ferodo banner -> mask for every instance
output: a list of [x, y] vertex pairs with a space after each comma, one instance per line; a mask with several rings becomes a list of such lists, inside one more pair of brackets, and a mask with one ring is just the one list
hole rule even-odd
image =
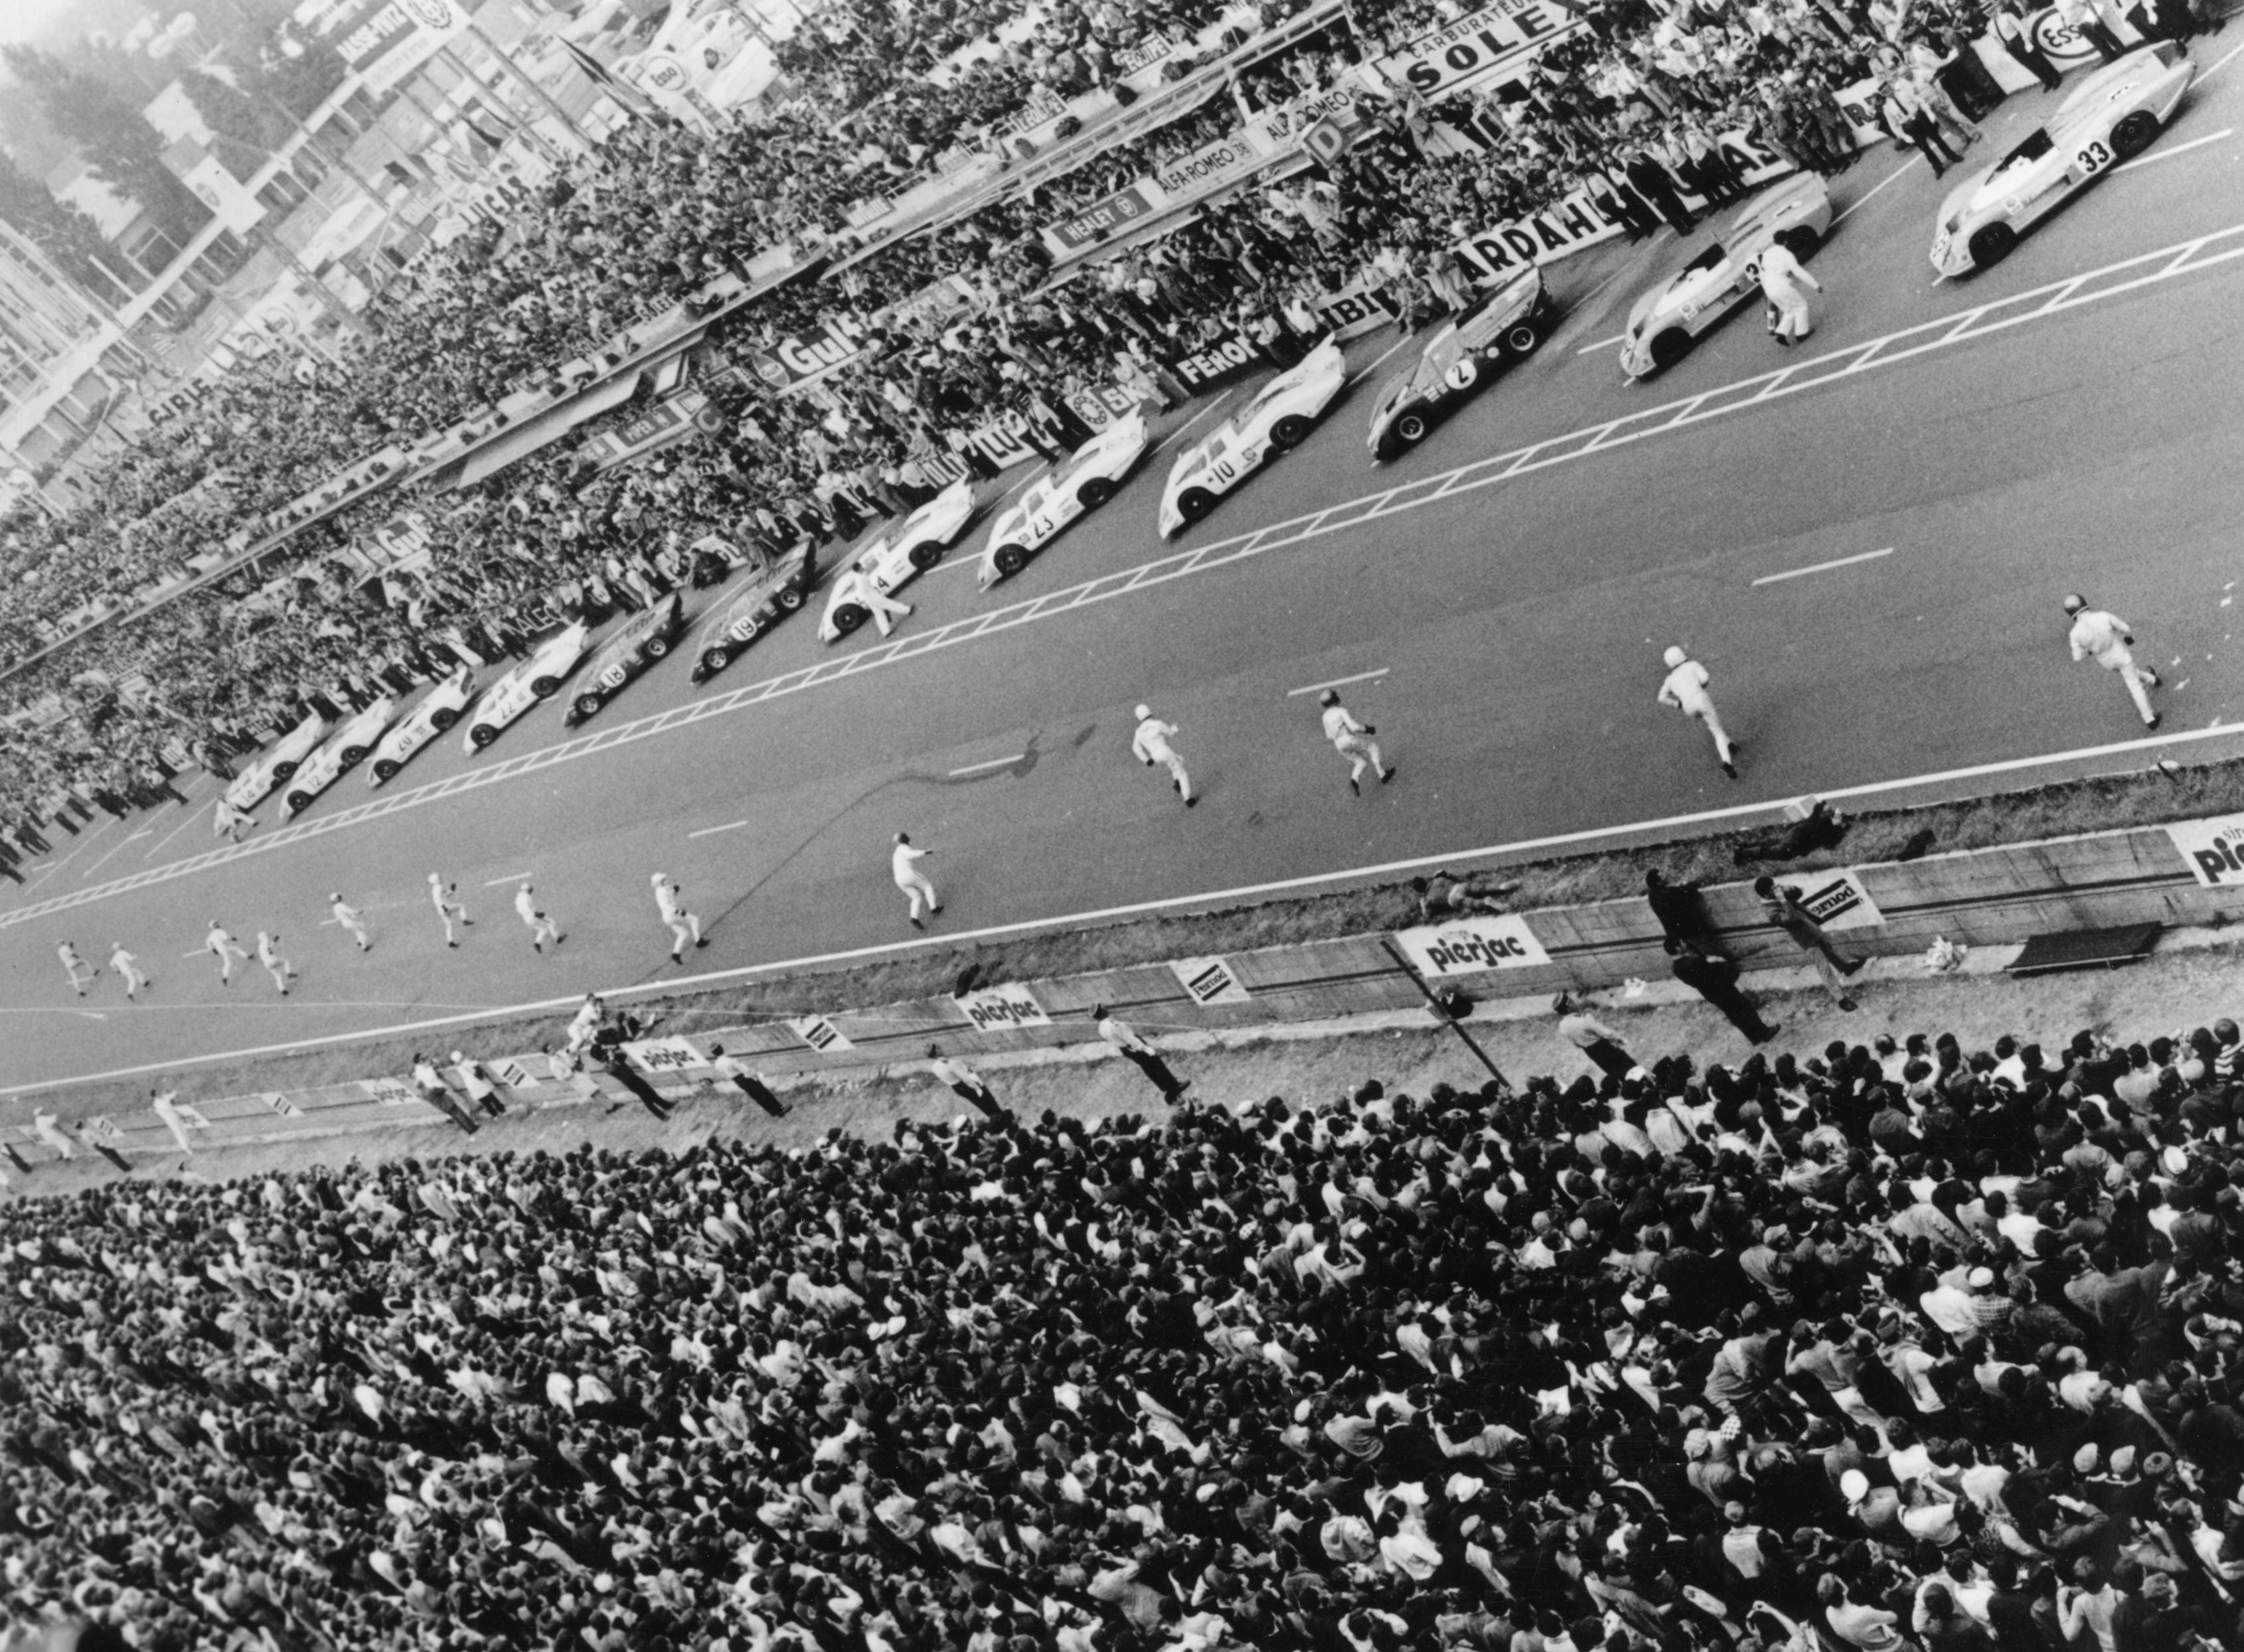
[[1578, 17], [1554, 0], [1498, 0], [1498, 3], [1464, 17], [1415, 41], [1380, 63], [1381, 72], [1409, 84], [1430, 102], [1474, 88], [1523, 66], [1526, 60], [1555, 40], [1582, 26]]
[[985, 988], [955, 995], [954, 1001], [961, 1012], [977, 1029], [986, 1032], [1016, 1027], [1051, 1025], [1051, 1017], [1029, 987], [1016, 983]]
[[1201, 392], [1270, 363], [1267, 359], [1243, 332], [1234, 331], [1187, 354], [1164, 361], [1161, 367], [1193, 392]]
[[1548, 955], [1521, 915], [1507, 914], [1476, 917], [1399, 932], [1395, 938], [1420, 974], [1433, 978], [1548, 964]]
[[[1527, 266], [1551, 263], [1623, 232], [1623, 225], [1606, 218], [1585, 191], [1577, 190], [1541, 212], [1523, 219], [1492, 226], [1457, 244], [1454, 250], [1468, 274], [1482, 283], [1505, 278]], [[1792, 163], [1776, 152], [1755, 143], [1741, 131], [1723, 132], [1718, 140], [1748, 185], [1767, 182], [1793, 171]], [[1702, 205], [1686, 191], [1682, 198], [1689, 204]]]

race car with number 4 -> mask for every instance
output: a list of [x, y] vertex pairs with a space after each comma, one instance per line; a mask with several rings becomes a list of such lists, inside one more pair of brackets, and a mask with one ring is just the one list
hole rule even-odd
[[573, 694], [564, 725], [573, 727], [594, 714], [644, 670], [669, 653], [684, 625], [681, 594], [674, 591], [631, 618], [601, 645], [586, 671], [586, 683]]
[[254, 806], [296, 772], [301, 764], [321, 741], [330, 725], [315, 712], [308, 715], [239, 773], [223, 795], [229, 806], [245, 811]]
[[439, 681], [412, 711], [386, 733], [374, 749], [368, 773], [368, 786], [378, 786], [395, 778], [408, 760], [440, 734], [453, 726], [474, 695], [473, 668], [463, 664]]
[[1760, 288], [1760, 254], [1780, 240], [1795, 257], [1804, 262], [1828, 232], [1832, 219], [1830, 198], [1823, 180], [1813, 173], [1800, 173], [1780, 182], [1749, 200], [1712, 244], [1695, 253], [1680, 271], [1642, 295], [1631, 310], [1620, 358], [1626, 374], [1636, 380], [1673, 366], [1688, 354], [1698, 339], [1716, 327]]
[[570, 624], [539, 644], [531, 656], [496, 680], [483, 697], [469, 723], [463, 749], [471, 754], [490, 745], [503, 731], [533, 705], [559, 691], [564, 679], [582, 661], [589, 648], [589, 626], [581, 620]]
[[1376, 460], [1391, 460], [1423, 439], [1436, 423], [1492, 379], [1504, 366], [1524, 358], [1539, 345], [1549, 326], [1550, 302], [1540, 269], [1532, 266], [1513, 280], [1476, 298], [1463, 311], [1436, 329], [1414, 362], [1386, 383], [1374, 406], [1369, 444]]
[[692, 680], [697, 685], [726, 669], [738, 655], [786, 617], [801, 608], [815, 583], [815, 558], [808, 544], [776, 561], [729, 601], [709, 642], [704, 644], [693, 669]]
[[316, 797], [346, 772], [363, 760], [376, 744], [395, 711], [395, 698], [385, 694], [360, 711], [342, 720], [314, 752], [305, 759], [287, 783], [281, 819], [286, 819], [306, 810]]
[[1018, 572], [1046, 543], [1082, 515], [1110, 501], [1146, 449], [1150, 435], [1141, 409], [1132, 408], [1037, 480], [995, 523], [980, 564], [979, 588], [985, 590], [1000, 580]]
[[1345, 387], [1346, 366], [1338, 342], [1328, 335], [1295, 366], [1268, 381], [1246, 405], [1179, 456], [1166, 486], [1158, 519], [1159, 536], [1166, 539], [1207, 516], [1219, 500], [1263, 464], [1273, 453], [1288, 450], [1301, 443]]
[[1940, 210], [1930, 260], [1940, 275], [1958, 275], [1989, 267], [2011, 253], [2021, 233], [2047, 216], [2093, 181], [2147, 149], [2173, 113], [2193, 78], [2193, 64], [2171, 44], [2160, 43], [2130, 53], [2088, 75], [2066, 96], [2049, 125], [2038, 128], [1996, 165], [1980, 171], [1950, 192]]
[[855, 630], [870, 617], [870, 611], [858, 598], [862, 582], [881, 595], [889, 595], [942, 561], [946, 550], [961, 535], [976, 510], [970, 479], [962, 478], [916, 509], [900, 526], [886, 532], [862, 551], [837, 577], [817, 633], [829, 644]]

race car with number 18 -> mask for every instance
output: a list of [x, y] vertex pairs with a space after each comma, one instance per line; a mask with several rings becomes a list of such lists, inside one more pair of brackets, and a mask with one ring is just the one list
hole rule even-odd
[[682, 596], [674, 590], [632, 617], [603, 644], [586, 671], [586, 683], [574, 693], [564, 725], [572, 727], [597, 713], [608, 701], [652, 664], [667, 655], [683, 626]]

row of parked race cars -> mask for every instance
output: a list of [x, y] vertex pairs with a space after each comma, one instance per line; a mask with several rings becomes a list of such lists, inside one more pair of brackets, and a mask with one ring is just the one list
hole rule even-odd
[[[478, 692], [471, 666], [450, 672], [400, 720], [390, 696], [331, 725], [314, 714], [291, 730], [234, 779], [226, 801], [244, 812], [283, 787], [283, 818], [299, 813], [344, 772], [369, 759], [369, 786], [382, 786], [438, 736], [465, 721], [464, 750], [480, 752], [531, 707], [570, 688], [566, 725], [579, 725], [686, 637], [688, 617], [675, 591], [629, 618], [595, 650], [587, 624], [566, 625]], [[2048, 124], [1949, 192], [1941, 209], [1930, 260], [1944, 277], [1987, 268], [2012, 252], [2020, 234], [2118, 165], [2142, 152], [2170, 118], [2190, 83], [2194, 67], [2173, 45], [2139, 48], [2082, 78]], [[1760, 257], [1779, 242], [1804, 260], [1831, 231], [1832, 202], [1820, 177], [1800, 173], [1758, 194], [1705, 246], [1637, 300], [1624, 336], [1620, 364], [1632, 380], [1668, 368], [1760, 289]], [[1443, 417], [1541, 344], [1556, 318], [1541, 273], [1531, 266], [1439, 326], [1374, 401], [1369, 444], [1376, 460], [1392, 460], [1421, 442]], [[1164, 540], [1201, 520], [1261, 466], [1303, 441], [1346, 388], [1346, 367], [1337, 341], [1328, 338], [1178, 456], [1163, 490], [1157, 525]], [[1037, 478], [991, 526], [979, 567], [983, 590], [1017, 574], [1077, 519], [1112, 500], [1144, 457], [1152, 436], [1142, 410], [1131, 411]], [[872, 619], [872, 604], [943, 562], [977, 513], [970, 483], [958, 481], [860, 549], [833, 580], [817, 634], [831, 644]], [[692, 680], [705, 683], [814, 595], [820, 583], [814, 550], [805, 544], [781, 557], [725, 603], [700, 646]]]

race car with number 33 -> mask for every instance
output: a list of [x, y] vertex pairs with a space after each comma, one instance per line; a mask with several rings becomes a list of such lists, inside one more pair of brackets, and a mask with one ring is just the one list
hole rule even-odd
[[1823, 179], [1810, 172], [1782, 179], [1749, 201], [1711, 244], [1693, 255], [1680, 271], [1641, 296], [1632, 308], [1620, 358], [1626, 374], [1636, 380], [1673, 366], [1688, 354], [1698, 338], [1714, 328], [1760, 287], [1759, 254], [1777, 240], [1803, 263], [1831, 227], [1831, 202]]
[[454, 725], [474, 695], [473, 669], [463, 664], [438, 682], [414, 709], [384, 735], [374, 750], [368, 772], [368, 786], [379, 786], [395, 777], [411, 757]]
[[582, 619], [568, 624], [537, 645], [531, 656], [495, 681], [483, 695], [467, 729], [463, 749], [471, 754], [492, 743], [505, 728], [538, 702], [559, 691], [563, 680], [581, 661], [589, 649], [589, 626]]
[[1930, 259], [1938, 273], [1950, 277], [1989, 267], [2011, 253], [2022, 232], [2048, 215], [2085, 187], [2149, 147], [2191, 84], [2194, 65], [2171, 44], [2161, 43], [2128, 54], [2088, 75], [2065, 97], [2051, 123], [2036, 129], [1997, 164], [1981, 170], [1950, 192], [1940, 210]]
[[1142, 411], [1135, 408], [1115, 421], [1037, 480], [995, 523], [979, 568], [979, 588], [986, 590], [999, 580], [1018, 572], [1046, 543], [1082, 515], [1109, 501], [1146, 449], [1150, 435]]
[[1345, 387], [1346, 366], [1338, 342], [1329, 335], [1294, 367], [1269, 381], [1246, 405], [1179, 456], [1166, 485], [1158, 518], [1159, 535], [1166, 540], [1210, 514], [1218, 501], [1262, 465], [1273, 453], [1288, 450], [1301, 443]]

